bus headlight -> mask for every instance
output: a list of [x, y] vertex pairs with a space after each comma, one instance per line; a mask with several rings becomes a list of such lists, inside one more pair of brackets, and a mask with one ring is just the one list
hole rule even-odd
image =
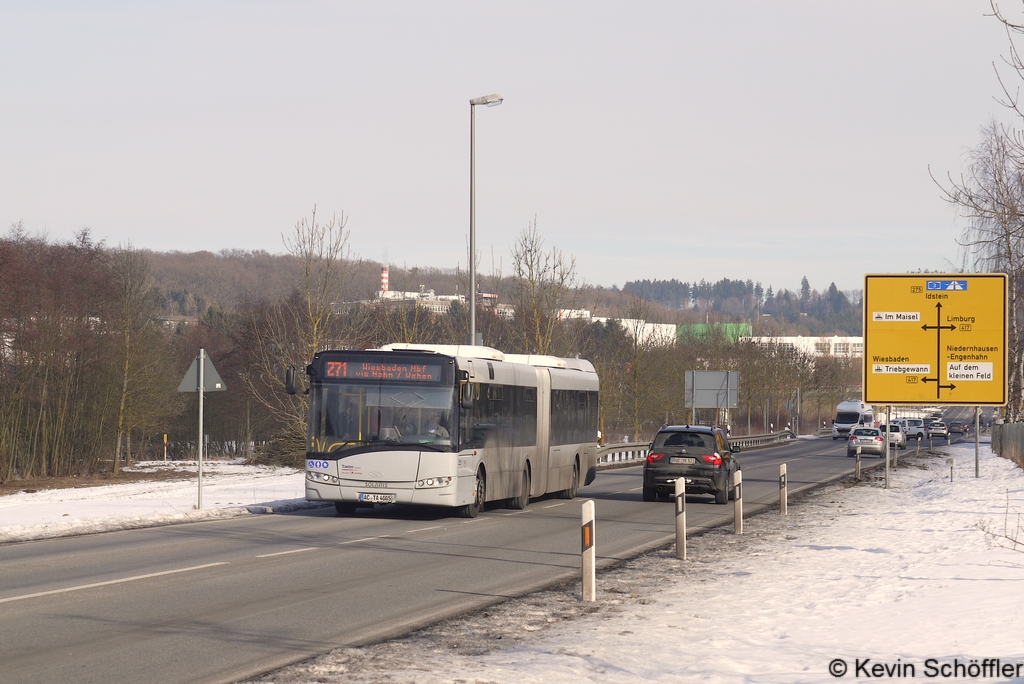
[[326, 473], [311, 471], [307, 471], [306, 475], [306, 479], [315, 482], [321, 482], [329, 484], [340, 484], [340, 478]]
[[421, 479], [417, 481], [416, 488], [431, 488], [442, 487], [450, 485], [453, 479], [452, 477], [448, 476], [446, 477], [440, 477]]

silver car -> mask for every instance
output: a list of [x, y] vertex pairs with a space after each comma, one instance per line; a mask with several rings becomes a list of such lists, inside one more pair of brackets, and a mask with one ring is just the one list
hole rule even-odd
[[847, 442], [847, 457], [854, 457], [859, 446], [862, 454], [874, 454], [879, 456], [883, 456], [885, 452], [885, 444], [882, 430], [875, 428], [858, 427], [851, 430], [850, 436]]
[[[894, 449], [906, 449], [907, 445], [907, 434], [902, 428], [900, 424], [894, 422], [889, 429], [889, 441]], [[880, 429], [884, 432], [887, 430], [883, 424]]]
[[939, 422], [934, 422], [928, 427], [929, 434], [929, 438], [943, 437], [947, 439], [949, 438], [949, 431], [945, 423]]

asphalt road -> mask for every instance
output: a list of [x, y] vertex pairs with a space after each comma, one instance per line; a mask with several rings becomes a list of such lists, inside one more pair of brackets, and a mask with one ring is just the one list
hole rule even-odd
[[[0, 679], [5, 682], [133, 682], [232, 682], [339, 647], [367, 644], [580, 575], [580, 517], [582, 501], [594, 499], [597, 513], [596, 540], [600, 567], [674, 541], [674, 504], [670, 501], [642, 502], [640, 466], [604, 471], [572, 501], [535, 499], [524, 512], [492, 508], [473, 521], [426, 511], [392, 506], [360, 511], [354, 518], [338, 518], [330, 508], [40, 541], [0, 545]], [[778, 504], [778, 464], [787, 463], [790, 494], [852, 472], [853, 460], [845, 457], [845, 443], [809, 439], [739, 454], [744, 480], [745, 513]], [[709, 497], [688, 496], [687, 517], [690, 532], [732, 522], [733, 505], [715, 506]]]

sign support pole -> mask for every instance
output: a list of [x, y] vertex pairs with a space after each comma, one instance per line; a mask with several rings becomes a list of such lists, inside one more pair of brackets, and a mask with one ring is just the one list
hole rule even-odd
[[198, 509], [202, 511], [202, 486], [203, 464], [204, 410], [204, 378], [205, 352], [204, 348], [200, 348], [199, 352], [198, 375], [198, 441], [197, 445], [198, 465]]
[[[204, 448], [205, 444], [204, 415], [204, 406], [205, 392], [226, 391], [226, 386], [213, 364], [207, 357], [204, 348], [200, 348], [197, 358], [193, 362], [178, 388], [178, 392], [198, 392], [198, 436], [196, 449], [198, 478], [198, 496], [197, 509], [202, 510], [202, 485]], [[165, 434], [165, 451], [167, 438]], [[209, 369], [205, 368], [209, 363]]]
[[975, 441], [975, 472], [976, 478], [980, 477], [980, 465], [979, 461], [980, 443], [980, 432], [979, 428], [980, 418], [980, 406], [976, 406], [975, 409], [974, 423]]
[[889, 433], [889, 425], [890, 407], [886, 405], [886, 428], [884, 432], [885, 436], [885, 445], [884, 443], [885, 451], [885, 489], [889, 489], [890, 471]]

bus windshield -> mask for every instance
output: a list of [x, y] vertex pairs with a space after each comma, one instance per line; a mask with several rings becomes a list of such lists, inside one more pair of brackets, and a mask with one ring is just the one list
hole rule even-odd
[[395, 382], [373, 384], [323, 382], [313, 384], [310, 390], [309, 450], [324, 453], [376, 445], [406, 445], [440, 451], [452, 451], [455, 430], [454, 387]]

